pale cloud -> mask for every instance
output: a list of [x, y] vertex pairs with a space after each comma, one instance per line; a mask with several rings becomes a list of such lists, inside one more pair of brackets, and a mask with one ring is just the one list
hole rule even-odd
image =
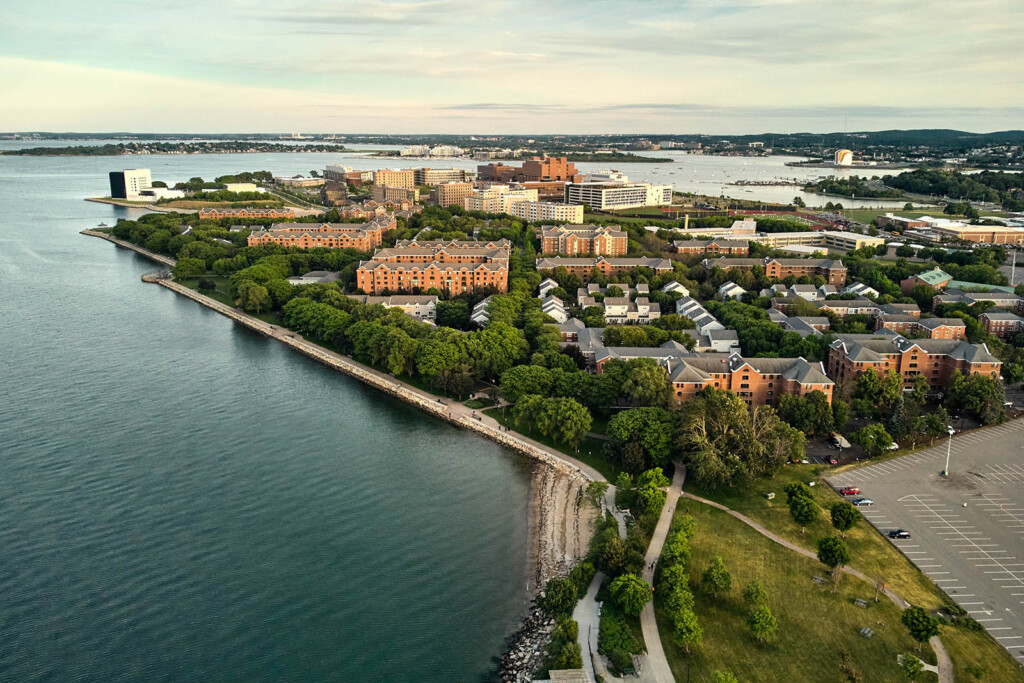
[[640, 0], [636, 2], [523, 0], [517, 3], [459, 0], [296, 0], [232, 0], [145, 7], [102, 0], [59, 0], [0, 9], [0, 71], [6, 89], [0, 103], [0, 129], [26, 129], [239, 130], [394, 130], [468, 132], [680, 131], [687, 132], [840, 127], [845, 117], [865, 128], [969, 125], [972, 130], [1020, 127], [1013, 117], [1024, 105], [1024, 64], [1016, 44], [1024, 30], [1024, 4], [1018, 0], [846, 0]]

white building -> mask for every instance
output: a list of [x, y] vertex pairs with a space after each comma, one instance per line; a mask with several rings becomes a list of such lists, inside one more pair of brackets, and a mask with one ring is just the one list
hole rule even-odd
[[554, 319], [556, 323], [561, 324], [566, 322], [569, 317], [566, 311], [562, 300], [554, 296], [548, 296], [542, 300], [542, 312]]
[[539, 288], [539, 298], [543, 299], [547, 296], [548, 292], [560, 286], [556, 281], [551, 278], [547, 278], [540, 283]]
[[843, 293], [848, 293], [855, 294], [862, 297], [869, 296], [877, 298], [880, 294], [877, 290], [861, 282], [857, 282], [849, 285], [843, 290]]
[[476, 304], [473, 308], [470, 315], [470, 321], [481, 327], [486, 327], [489, 322], [489, 313], [488, 308], [493, 296], [489, 296]]
[[538, 189], [513, 189], [506, 185], [495, 184], [483, 189], [473, 190], [473, 194], [463, 199], [463, 207], [468, 211], [479, 211], [489, 213], [507, 213], [513, 215], [514, 205], [521, 202], [538, 203]]
[[671, 205], [672, 199], [673, 185], [654, 185], [647, 183], [589, 182], [566, 184], [566, 202], [572, 204], [586, 204], [596, 210], [609, 210]]
[[718, 292], [723, 298], [740, 299], [746, 294], [746, 290], [741, 287], [737, 284], [731, 281], [722, 284], [718, 289]]
[[685, 297], [689, 296], [689, 290], [683, 285], [675, 281], [671, 281], [661, 288], [664, 293], [673, 293], [677, 292], [681, 294], [681, 296]]
[[604, 317], [607, 324], [647, 324], [660, 317], [661, 313], [659, 304], [650, 302], [646, 297], [639, 297], [632, 302], [627, 295], [623, 297], [605, 297], [604, 302]]
[[[577, 225], [582, 224], [584, 216], [584, 207], [579, 205], [533, 201], [516, 201], [511, 204], [509, 214], [530, 221], [564, 221]], [[536, 193], [536, 190], [529, 190]]]
[[417, 145], [405, 147], [400, 151], [400, 156], [405, 157], [425, 157], [430, 155], [431, 149], [429, 145]]
[[123, 171], [110, 173], [111, 198], [137, 198], [141, 195], [143, 190], [149, 189], [152, 185], [150, 169], [124, 169]]

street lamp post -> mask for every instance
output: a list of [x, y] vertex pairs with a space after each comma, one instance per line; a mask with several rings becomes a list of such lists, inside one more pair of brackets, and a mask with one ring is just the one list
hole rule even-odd
[[955, 432], [951, 426], [947, 426], [947, 432], [949, 436], [947, 443], [947, 453], [945, 467], [941, 475], [948, 478], [949, 472], [949, 464], [951, 448], [952, 437]]

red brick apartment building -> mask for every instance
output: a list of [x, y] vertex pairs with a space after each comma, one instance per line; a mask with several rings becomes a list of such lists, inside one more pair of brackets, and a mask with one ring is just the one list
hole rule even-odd
[[595, 356], [596, 371], [601, 374], [604, 363], [614, 358], [628, 359], [639, 357], [650, 357], [666, 368], [673, 391], [673, 402], [678, 407], [708, 386], [734, 392], [749, 405], [761, 404], [776, 405], [783, 394], [805, 395], [815, 391], [822, 391], [831, 403], [835, 383], [826, 375], [822, 363], [811, 363], [802, 358], [744, 358], [735, 353], [690, 353], [663, 347], [653, 348], [608, 347], [599, 349]]
[[1024, 330], [1024, 319], [1017, 315], [1007, 311], [990, 310], [981, 314], [978, 319], [982, 327], [990, 334], [1002, 339]]
[[700, 354], [695, 358], [686, 357], [675, 367], [670, 370], [670, 380], [672, 384], [675, 404], [678, 406], [695, 396], [697, 392], [709, 386], [731, 391], [739, 395], [749, 406], [757, 404], [777, 405], [781, 396], [787, 394], [803, 396], [815, 391], [824, 393], [830, 404], [833, 396], [834, 383], [825, 373], [821, 363], [811, 363], [802, 358], [744, 358], [736, 354]]
[[781, 280], [791, 276], [795, 278], [821, 276], [829, 283], [838, 287], [846, 283], [847, 270], [840, 260], [826, 259], [796, 259], [767, 257], [763, 259], [751, 258], [729, 258], [705, 259], [701, 264], [709, 271], [716, 267], [726, 270], [737, 269], [747, 272], [757, 265], [763, 267], [767, 277], [774, 280]]
[[536, 262], [537, 271], [544, 271], [553, 270], [559, 267], [565, 267], [568, 271], [577, 275], [584, 281], [588, 281], [595, 267], [602, 275], [607, 277], [639, 267], [649, 268], [658, 273], [670, 272], [674, 269], [670, 260], [655, 258], [612, 258], [600, 256], [594, 258], [581, 258], [549, 257], [538, 258]]
[[248, 236], [248, 246], [275, 243], [287, 247], [296, 247], [301, 249], [324, 248], [338, 249], [351, 248], [361, 251], [370, 251], [382, 243], [383, 234], [397, 226], [395, 218], [385, 215], [368, 222], [359, 224], [321, 223], [310, 223], [274, 224], [271, 228], [254, 231]]
[[425, 291], [433, 287], [452, 296], [465, 292], [491, 287], [506, 293], [508, 285], [509, 250], [503, 247], [465, 246], [453, 248], [447, 245], [429, 246], [399, 246], [394, 248], [377, 250], [372, 260], [360, 262], [356, 274], [357, 286], [366, 293], [376, 295], [399, 291]]
[[289, 209], [274, 209], [252, 208], [230, 209], [204, 208], [199, 210], [199, 219], [204, 220], [208, 219], [212, 220], [226, 218], [265, 218], [280, 219], [295, 218], [295, 214], [293, 210]]
[[883, 374], [892, 369], [903, 375], [905, 385], [912, 385], [917, 376], [924, 376], [932, 387], [946, 387], [956, 369], [964, 375], [981, 375], [998, 378], [1002, 362], [991, 354], [984, 344], [971, 344], [963, 340], [931, 339], [909, 339], [890, 333], [876, 335], [841, 335], [831, 343], [828, 358], [828, 376], [838, 383], [853, 381], [869, 368]]
[[618, 226], [577, 225], [563, 225], [559, 226], [546, 227], [541, 230], [542, 253], [575, 255], [580, 254], [587, 254], [611, 256], [624, 256], [628, 249], [628, 235]]
[[875, 318], [875, 330], [886, 329], [901, 334], [925, 333], [930, 339], [963, 339], [966, 335], [966, 324], [961, 318], [921, 318], [912, 315], [890, 314], [883, 314]]
[[749, 242], [738, 240], [714, 240], [677, 240], [672, 242], [672, 251], [684, 255], [701, 255], [708, 254], [734, 256], [745, 256], [749, 254]]

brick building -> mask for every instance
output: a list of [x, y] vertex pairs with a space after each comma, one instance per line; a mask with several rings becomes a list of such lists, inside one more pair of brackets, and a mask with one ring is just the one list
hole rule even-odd
[[324, 248], [338, 249], [351, 248], [361, 251], [368, 251], [380, 245], [385, 232], [397, 227], [394, 217], [385, 215], [376, 218], [366, 223], [356, 224], [326, 223], [293, 223], [275, 224], [269, 229], [263, 229], [252, 232], [248, 238], [248, 246], [275, 243], [287, 247], [296, 247], [301, 249]]
[[527, 182], [560, 181], [565, 182], [578, 182], [582, 180], [582, 175], [578, 171], [573, 163], [568, 162], [567, 157], [533, 157], [518, 167], [497, 163], [492, 163], [478, 166], [478, 180], [505, 183], [514, 181]]
[[766, 257], [762, 259], [752, 258], [729, 258], [705, 259], [701, 264], [709, 271], [717, 267], [727, 271], [733, 269], [748, 271], [757, 266], [763, 267], [766, 277], [773, 280], [781, 280], [791, 276], [795, 278], [821, 276], [829, 283], [838, 287], [845, 284], [847, 271], [841, 260], [825, 259], [794, 259]]
[[903, 294], [909, 295], [915, 286], [922, 284], [929, 286], [938, 291], [944, 290], [952, 280], [952, 276], [939, 268], [938, 266], [934, 268], [909, 277], [900, 282], [900, 289]]
[[445, 182], [437, 185], [430, 191], [430, 200], [437, 205], [441, 207], [448, 207], [454, 205], [463, 207], [465, 198], [471, 196], [474, 190], [472, 183], [466, 182]]
[[267, 218], [278, 219], [295, 218], [294, 210], [288, 209], [243, 208], [239, 209], [227, 209], [205, 208], [199, 210], [199, 220], [206, 220], [208, 219], [213, 220], [225, 218]]
[[553, 200], [562, 201], [565, 196], [565, 190], [567, 183], [564, 181], [527, 181], [514, 183], [514, 189], [536, 190], [538, 194], [539, 199], [546, 200]]
[[1000, 375], [1001, 361], [990, 353], [984, 344], [971, 344], [963, 340], [947, 339], [908, 339], [888, 331], [877, 334], [843, 334], [830, 344], [828, 359], [828, 376], [838, 383], [853, 382], [866, 370], [873, 369], [882, 374], [892, 369], [902, 375], [906, 386], [912, 386], [917, 376], [924, 376], [932, 387], [946, 387], [956, 369], [964, 375], [982, 375], [995, 378]]
[[1003, 339], [1020, 331], [1024, 330], [1024, 319], [1014, 313], [1008, 311], [990, 310], [981, 314], [978, 318], [979, 322], [985, 331], [1001, 339]]
[[536, 267], [538, 271], [554, 270], [559, 267], [565, 267], [568, 271], [577, 275], [585, 281], [589, 281], [592, 273], [595, 269], [606, 277], [629, 271], [638, 267], [650, 268], [658, 274], [671, 272], [673, 268], [670, 260], [657, 258], [619, 258], [599, 256], [595, 258], [577, 258], [551, 257], [537, 258]]
[[443, 183], [462, 183], [468, 181], [467, 172], [464, 170], [455, 168], [443, 169], [421, 168], [415, 168], [413, 172], [414, 184], [420, 186], [430, 186], [439, 185]]
[[586, 254], [613, 256], [621, 256], [627, 254], [628, 244], [628, 235], [617, 226], [576, 225], [547, 226], [541, 230], [541, 252], [548, 254], [565, 254], [569, 255]]
[[672, 250], [677, 253], [685, 255], [703, 255], [708, 254], [734, 256], [746, 256], [749, 252], [749, 242], [741, 240], [724, 240], [720, 239], [706, 240], [695, 240], [677, 240], [672, 242]]
[[420, 194], [418, 188], [393, 186], [374, 184], [372, 191], [372, 197], [374, 201], [381, 202], [409, 202], [416, 205], [420, 199]]
[[503, 164], [499, 162], [478, 166], [477, 171], [478, 180], [482, 181], [502, 183], [508, 183], [513, 181], [520, 172], [520, 168], [515, 166]]
[[911, 335], [922, 333], [933, 339], [963, 339], [966, 335], [966, 324], [961, 318], [922, 318], [912, 315], [883, 313], [875, 318], [875, 330], [886, 329], [900, 334]]
[[381, 169], [374, 172], [373, 179], [374, 184], [398, 188], [411, 188], [415, 186], [415, 175], [413, 169]]
[[500, 292], [506, 292], [508, 287], [509, 250], [505, 248], [491, 248], [476, 246], [449, 247], [445, 244], [434, 247], [404, 246], [378, 250], [370, 261], [361, 261], [356, 273], [357, 286], [368, 294], [380, 295], [401, 291], [417, 292], [435, 288], [452, 296], [465, 292], [493, 287]]

